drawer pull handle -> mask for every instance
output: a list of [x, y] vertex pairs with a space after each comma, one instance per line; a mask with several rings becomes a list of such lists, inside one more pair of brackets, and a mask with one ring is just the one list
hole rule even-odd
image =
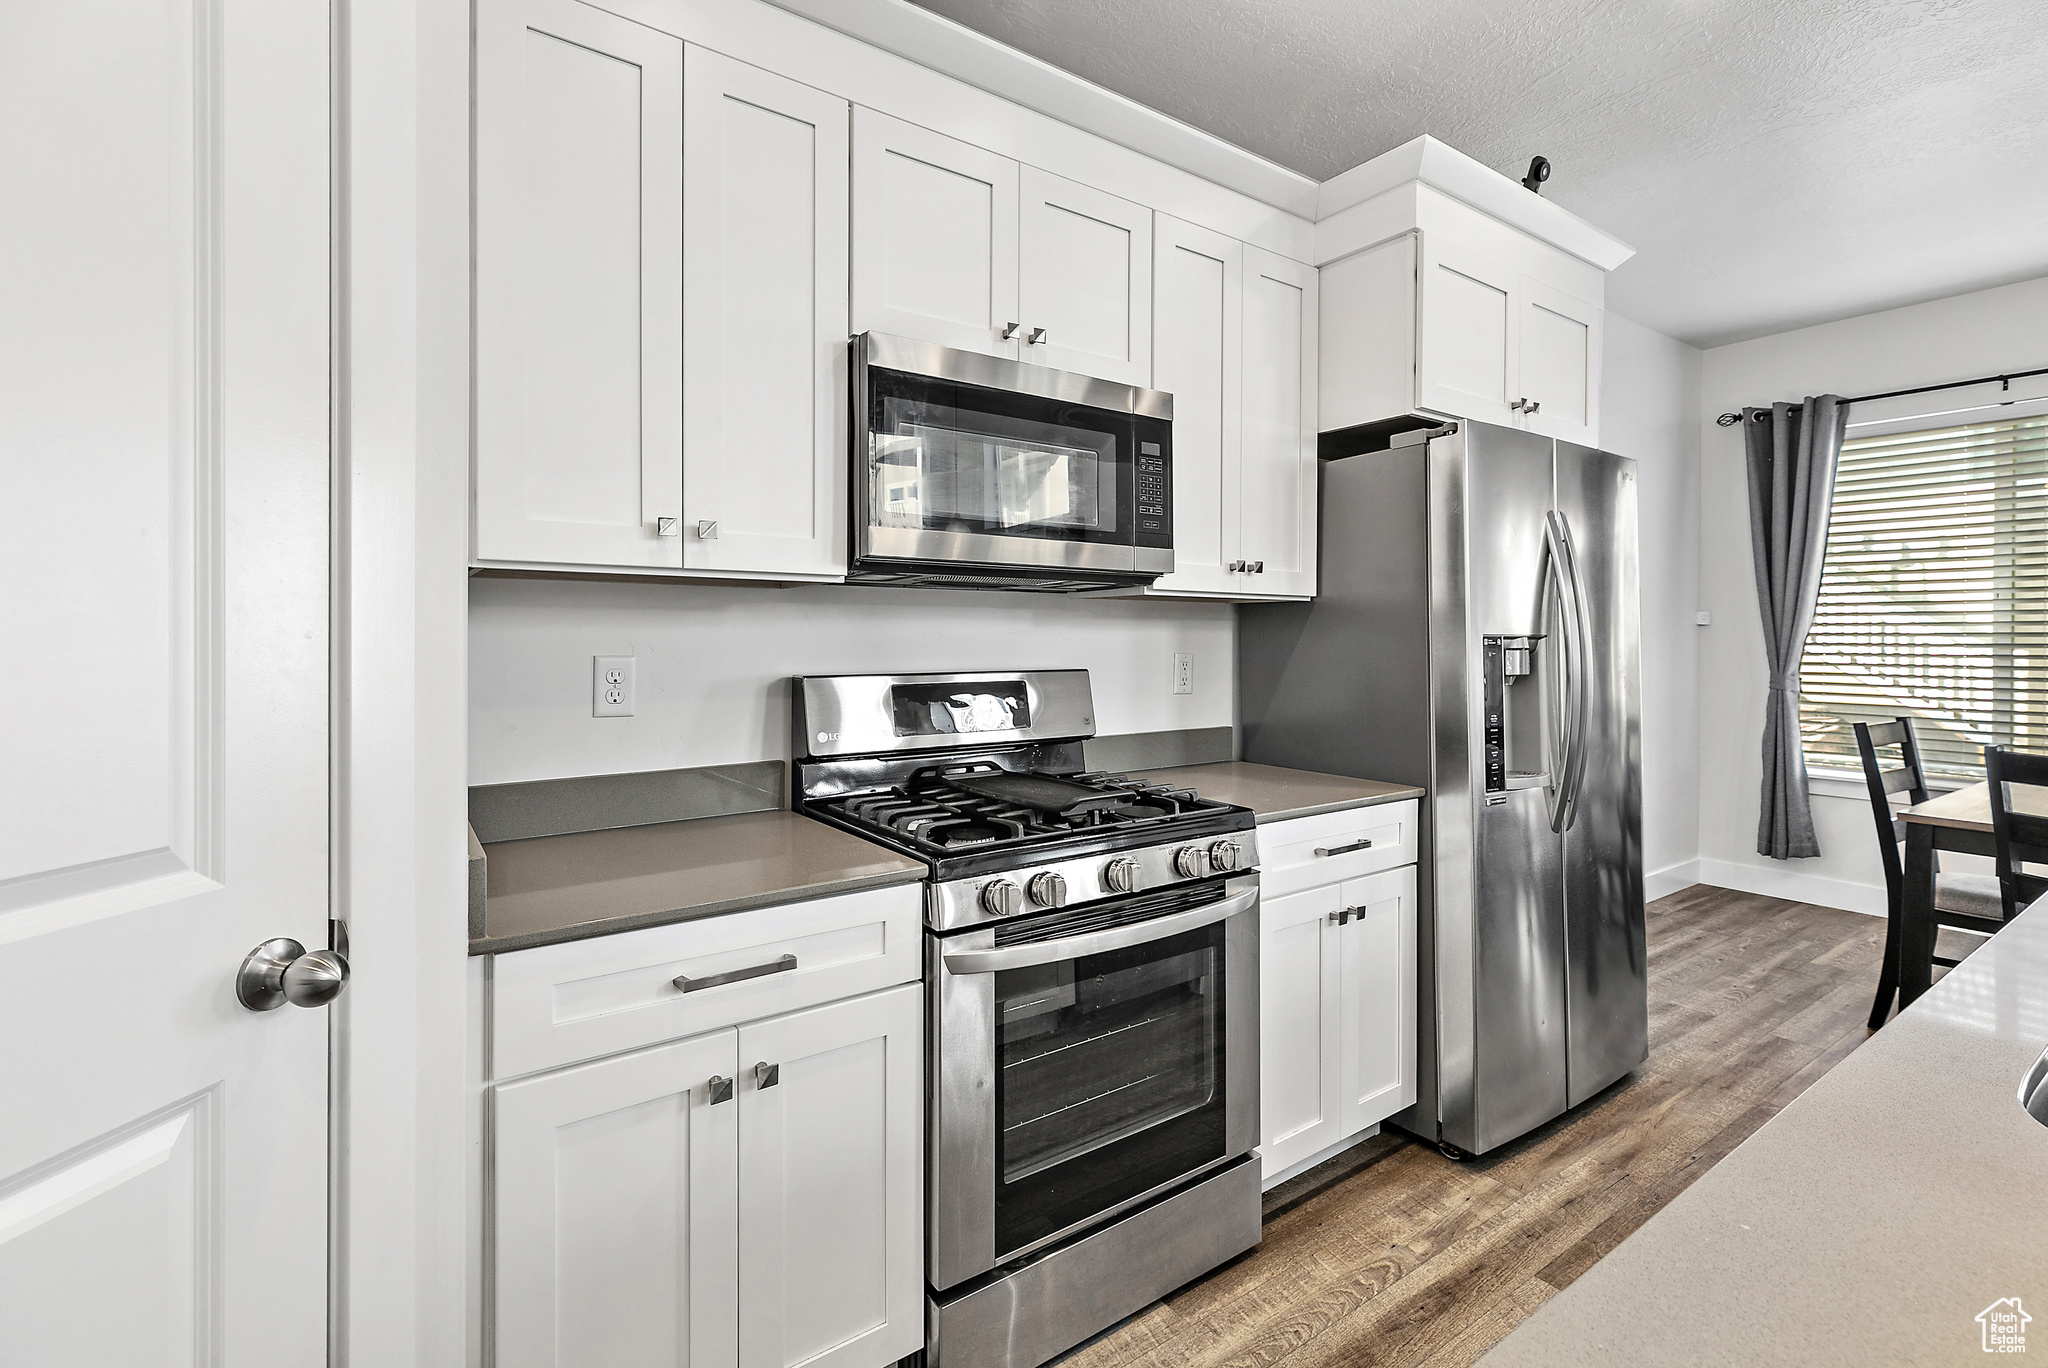
[[1327, 857], [1351, 853], [1372, 847], [1373, 843], [1372, 839], [1364, 839], [1337, 847], [1315, 848], [1313, 854], [1318, 857]]
[[779, 1063], [771, 1063], [763, 1061], [754, 1066], [757, 1089], [765, 1089], [777, 1086], [779, 1082]]
[[698, 978], [679, 975], [673, 981], [674, 986], [684, 993], [692, 992], [773, 974], [796, 970], [798, 962], [794, 954], [785, 954], [773, 962]]
[[731, 1101], [734, 1094], [734, 1079], [714, 1075], [708, 1080], [709, 1104], [715, 1105]]

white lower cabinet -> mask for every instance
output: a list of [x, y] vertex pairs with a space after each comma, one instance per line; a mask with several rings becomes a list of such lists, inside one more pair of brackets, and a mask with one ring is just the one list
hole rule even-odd
[[879, 1368], [922, 1347], [922, 987], [910, 983], [496, 1086], [492, 1106], [493, 1362], [499, 1368]]
[[1261, 908], [1261, 1158], [1268, 1181], [1414, 1102], [1416, 1070], [1415, 867], [1407, 865], [1264, 899]]

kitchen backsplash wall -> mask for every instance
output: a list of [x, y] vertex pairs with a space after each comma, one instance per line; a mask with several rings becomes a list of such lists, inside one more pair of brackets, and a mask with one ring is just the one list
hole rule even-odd
[[[1234, 725], [1235, 617], [1229, 604], [1090, 599], [1067, 596], [826, 586], [791, 588], [477, 579], [470, 586], [470, 783], [478, 784], [787, 758], [789, 677], [796, 674], [1084, 667], [1092, 671], [1100, 735]], [[628, 655], [636, 658], [636, 714], [625, 719], [592, 717], [593, 656]], [[1174, 654], [1193, 655], [1193, 693], [1172, 693]]]

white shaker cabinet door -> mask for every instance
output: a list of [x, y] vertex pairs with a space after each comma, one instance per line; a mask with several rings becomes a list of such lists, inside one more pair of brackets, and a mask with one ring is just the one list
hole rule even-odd
[[1520, 315], [1516, 304], [1522, 278], [1515, 272], [1438, 234], [1424, 233], [1418, 257], [1420, 355], [1417, 366], [1416, 406], [1498, 425], [1517, 425], [1518, 341]]
[[1025, 330], [1022, 360], [1126, 384], [1152, 386], [1152, 210], [1129, 201], [1028, 166], [1020, 168], [1019, 305]]
[[1331, 918], [1340, 908], [1338, 885], [1332, 884], [1260, 902], [1260, 1075], [1262, 1172], [1268, 1180], [1340, 1139], [1340, 1043], [1337, 1031], [1340, 984], [1336, 937], [1328, 933]]
[[1226, 567], [1238, 558], [1238, 474], [1242, 371], [1243, 246], [1238, 240], [1158, 214], [1154, 247], [1154, 387], [1174, 396], [1172, 482], [1175, 570], [1153, 586], [1161, 592], [1229, 593], [1237, 587], [1238, 574]]
[[851, 332], [876, 331], [1013, 359], [1019, 356], [1018, 273], [1018, 163], [979, 148], [863, 107], [853, 112], [853, 151]]
[[912, 984], [740, 1026], [740, 1361], [744, 1368], [878, 1368], [923, 1347], [923, 987]]
[[1316, 269], [1246, 244], [1244, 254], [1242, 429], [1239, 466], [1240, 554], [1253, 569], [1238, 576], [1238, 591], [1249, 596], [1308, 597], [1316, 592], [1317, 478], [1318, 281]]
[[738, 1070], [736, 1032], [730, 1029], [501, 1086], [495, 1093], [495, 1368], [728, 1368], [737, 1362], [739, 1112], [737, 1090], [714, 1103], [714, 1076], [730, 1084]]
[[692, 45], [686, 57], [684, 113], [684, 335], [683, 564], [691, 569], [825, 575], [845, 572], [847, 258], [849, 105], [837, 97]]
[[476, 362], [475, 553], [479, 559], [640, 567], [680, 567], [681, 539], [660, 534], [661, 520], [680, 517], [682, 498], [682, 42], [575, 0], [503, 0], [478, 9], [476, 46]]
[[1603, 310], [1527, 276], [1521, 278], [1519, 301], [1519, 398], [1523, 401], [1522, 426], [1543, 435], [1591, 446], [1596, 445]]
[[1343, 1135], [1355, 1134], [1414, 1102], [1416, 1085], [1416, 951], [1415, 866], [1409, 865], [1342, 883], [1343, 922], [1337, 930], [1340, 966], [1340, 1130]]

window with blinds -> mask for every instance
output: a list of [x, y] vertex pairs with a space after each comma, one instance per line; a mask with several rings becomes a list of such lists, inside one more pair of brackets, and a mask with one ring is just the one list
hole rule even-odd
[[1981, 749], [1992, 744], [2048, 750], [2048, 415], [1846, 440], [1841, 455], [1817, 613], [1801, 664], [1801, 723], [1808, 763], [1854, 769], [1860, 766], [1852, 724], [1913, 716], [1929, 774], [1982, 778]]

